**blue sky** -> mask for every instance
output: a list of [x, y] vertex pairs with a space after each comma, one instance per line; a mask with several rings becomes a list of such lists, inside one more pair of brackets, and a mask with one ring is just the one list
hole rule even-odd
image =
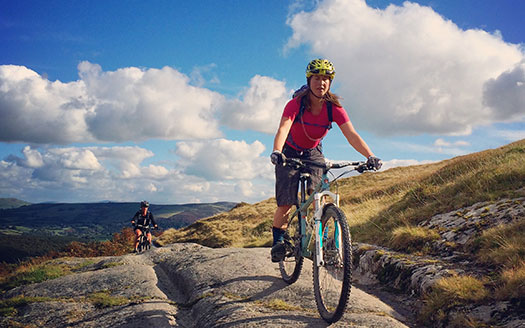
[[[521, 15], [525, 10], [524, 0], [479, 1], [461, 0], [422, 1], [338, 0], [304, 1], [0, 1], [0, 197], [14, 197], [32, 202], [53, 201], [72, 202], [149, 200], [154, 203], [212, 202], [221, 200], [254, 202], [273, 197], [273, 170], [268, 158], [280, 115], [293, 90], [303, 85], [305, 65], [313, 58], [324, 57], [333, 60], [337, 73], [331, 90], [340, 95], [354, 125], [378, 157], [385, 161], [385, 168], [436, 161], [496, 147], [525, 138], [525, 28]], [[324, 140], [325, 156], [332, 160], [358, 160], [362, 157], [348, 145], [337, 127]]]

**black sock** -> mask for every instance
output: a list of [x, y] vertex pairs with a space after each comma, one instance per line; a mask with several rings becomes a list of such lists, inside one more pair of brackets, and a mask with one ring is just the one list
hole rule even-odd
[[279, 228], [273, 227], [272, 228], [273, 238], [273, 242], [272, 246], [273, 246], [279, 242], [281, 242], [284, 240], [284, 236], [285, 230]]

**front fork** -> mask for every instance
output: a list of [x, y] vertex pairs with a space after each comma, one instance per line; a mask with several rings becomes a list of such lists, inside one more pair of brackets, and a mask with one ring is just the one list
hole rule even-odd
[[[323, 237], [326, 237], [328, 234], [328, 230], [324, 231], [322, 220], [323, 210], [326, 205], [324, 196], [328, 196], [333, 199], [336, 206], [339, 206], [339, 195], [328, 190], [318, 193], [314, 194], [314, 218], [315, 222], [314, 227], [315, 244], [316, 260], [316, 265], [319, 267], [324, 265], [323, 252]], [[339, 226], [340, 225], [336, 224], [334, 234], [335, 236], [336, 248], [341, 252], [339, 245], [340, 245], [340, 239]]]

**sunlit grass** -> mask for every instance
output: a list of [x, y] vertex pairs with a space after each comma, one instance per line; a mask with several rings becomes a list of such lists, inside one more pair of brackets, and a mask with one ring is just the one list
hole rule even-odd
[[472, 276], [459, 276], [455, 275], [450, 277], [442, 278], [434, 284], [431, 291], [424, 296], [424, 303], [419, 315], [419, 319], [425, 324], [429, 324], [435, 321], [442, 321], [446, 315], [447, 310], [459, 305], [463, 305], [481, 302], [489, 297], [489, 292], [485, 287], [482, 281]]
[[521, 263], [525, 258], [525, 220], [522, 219], [511, 224], [496, 227], [484, 231], [478, 241], [479, 246], [479, 250], [477, 251], [480, 261], [498, 266], [515, 266]]
[[520, 300], [521, 302], [525, 302], [525, 260], [523, 260], [514, 267], [506, 268], [501, 274], [501, 279], [502, 285], [496, 291], [496, 297], [501, 300], [516, 299]]
[[0, 280], [0, 290], [7, 290], [19, 286], [33, 283], [37, 283], [48, 280], [57, 278], [71, 273], [71, 268], [65, 265], [57, 265], [49, 261], [42, 263], [37, 263], [27, 262], [19, 266], [12, 272], [5, 276], [2, 276]]
[[87, 297], [88, 301], [92, 303], [95, 307], [100, 308], [105, 308], [114, 306], [118, 306], [130, 303], [130, 300], [124, 297], [118, 296], [112, 296], [109, 291], [100, 291], [93, 293]]
[[440, 235], [434, 230], [429, 229], [424, 227], [415, 226], [411, 226], [407, 225], [396, 228], [392, 233], [392, 238], [390, 242], [391, 247], [396, 250], [403, 251], [414, 251], [423, 250], [431, 242], [439, 239]]
[[[430, 244], [440, 238], [438, 231], [422, 227], [418, 224], [436, 215], [458, 210], [482, 202], [495, 202], [505, 198], [525, 197], [525, 139], [503, 147], [463, 156], [431, 164], [395, 168], [380, 172], [359, 175], [339, 180], [336, 186], [341, 197], [340, 204], [347, 217], [353, 241], [378, 245], [422, 255], [430, 253]], [[441, 279], [431, 293], [426, 295], [423, 317], [439, 320], [451, 307], [497, 299], [504, 300], [519, 298], [524, 294], [525, 222], [521, 220], [505, 226], [489, 229], [468, 245], [466, 256], [493, 267], [490, 276], [479, 278], [468, 276], [457, 276]], [[208, 218], [186, 228], [167, 232], [162, 243], [190, 241], [213, 247], [249, 247], [269, 245], [272, 238], [270, 228], [276, 204], [273, 198], [253, 205], [245, 204], [228, 212]], [[461, 322], [468, 327], [476, 327], [476, 322], [468, 318]]]

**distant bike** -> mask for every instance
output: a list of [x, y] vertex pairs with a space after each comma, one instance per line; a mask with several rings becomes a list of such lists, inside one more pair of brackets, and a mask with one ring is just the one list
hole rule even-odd
[[[312, 259], [313, 263], [313, 278], [315, 299], [319, 313], [326, 322], [331, 323], [340, 320], [346, 308], [351, 288], [351, 268], [352, 262], [351, 237], [348, 224], [344, 213], [339, 207], [339, 194], [330, 191], [330, 185], [342, 176], [355, 170], [361, 173], [366, 170], [374, 170], [363, 162], [322, 163], [292, 158], [287, 158], [284, 163], [300, 171], [300, 203], [296, 205], [297, 209], [291, 214], [284, 239], [286, 250], [285, 258], [279, 264], [281, 274], [284, 281], [291, 284], [298, 280], [301, 271], [304, 258]], [[323, 168], [323, 173], [321, 181], [315, 188], [312, 194], [307, 198], [306, 187], [309, 176], [304, 169], [308, 166]], [[345, 171], [330, 181], [327, 173], [332, 169], [348, 167], [353, 166], [352, 170]], [[314, 208], [309, 207], [313, 202]]]
[[146, 250], [151, 248], [151, 244], [149, 242], [147, 238], [147, 233], [151, 232], [150, 231], [150, 227], [138, 224], [139, 225], [135, 225], [135, 229], [140, 229], [141, 233], [139, 237], [137, 251], [139, 253]]

